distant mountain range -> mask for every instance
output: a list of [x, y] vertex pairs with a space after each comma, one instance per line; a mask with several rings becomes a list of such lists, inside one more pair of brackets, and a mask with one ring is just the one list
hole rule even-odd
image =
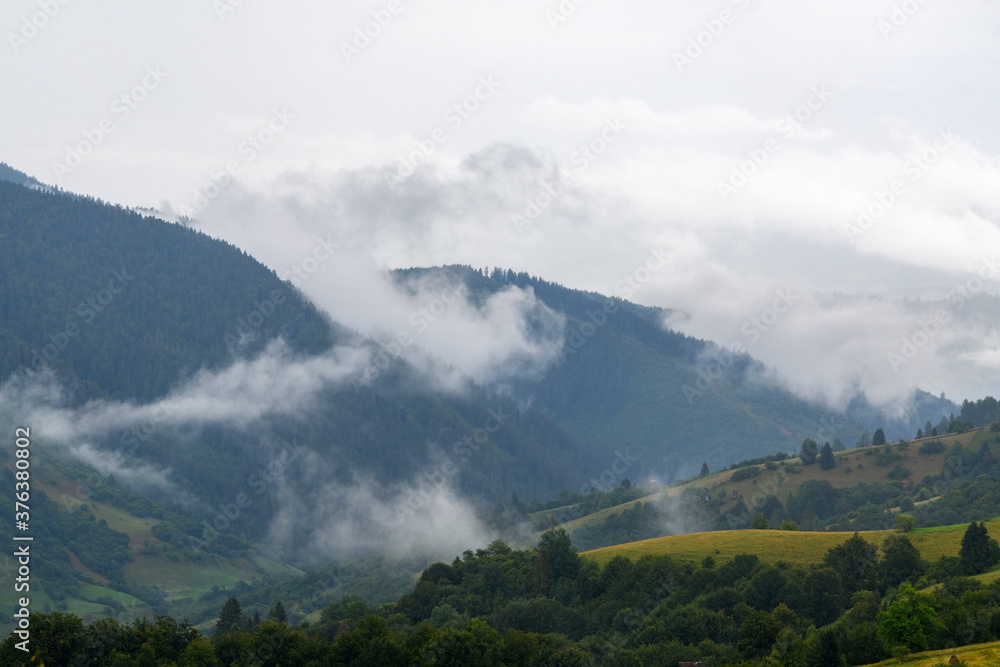
[[392, 544], [398, 531], [427, 525], [444, 532], [455, 529], [464, 505], [484, 509], [498, 498], [552, 498], [561, 490], [694, 476], [705, 461], [712, 469], [776, 451], [795, 452], [805, 437], [853, 443], [863, 431], [883, 427], [890, 438], [911, 437], [918, 427], [959, 409], [949, 401], [918, 393], [912, 418], [893, 421], [860, 397], [847, 415], [836, 413], [765, 381], [761, 363], [664, 327], [666, 311], [572, 289], [515, 271], [457, 266], [395, 270], [391, 276], [401, 291], [430, 276], [463, 287], [474, 306], [505, 289], [527, 290], [566, 321], [562, 348], [554, 364], [485, 387], [465, 378], [459, 391], [428, 381], [427, 370], [397, 359], [372, 380], [352, 358], [374, 359], [380, 345], [339, 324], [337, 312], [321, 312], [293, 286], [237, 247], [181, 225], [54, 189], [0, 164], [0, 428], [10, 431], [32, 414], [39, 473], [52, 502], [39, 501], [36, 519], [53, 527], [42, 540], [51, 560], [52, 604], [96, 583], [157, 605], [157, 570], [148, 563], [182, 562], [210, 569], [222, 581], [288, 570], [260, 560], [262, 553], [302, 567]]

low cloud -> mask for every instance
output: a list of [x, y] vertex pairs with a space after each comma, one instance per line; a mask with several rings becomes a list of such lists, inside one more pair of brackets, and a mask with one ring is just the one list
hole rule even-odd
[[[218, 372], [200, 371], [160, 400], [143, 405], [102, 400], [75, 407], [66, 406], [67, 393], [51, 371], [12, 378], [0, 390], [0, 416], [31, 424], [34, 438], [64, 448], [71, 456], [95, 469], [102, 479], [110, 477], [196, 514], [208, 507], [171, 469], [144, 459], [141, 447], [129, 450], [130, 434], [147, 435], [154, 431], [180, 448], [190, 427], [218, 426], [246, 433], [247, 456], [263, 445], [260, 436], [277, 423], [309, 417], [323, 390], [346, 386], [370, 362], [371, 349], [337, 348], [324, 355], [304, 357], [293, 354], [281, 341], [275, 341], [257, 358], [237, 362]], [[334, 457], [323, 456], [303, 446], [293, 446], [290, 457], [286, 451], [252, 478], [271, 495], [278, 509], [270, 523], [270, 536], [265, 546], [287, 555], [294, 543], [298, 558], [323, 560], [379, 550], [395, 556], [444, 557], [488, 540], [472, 503], [465, 500], [446, 483], [428, 487], [418, 475], [412, 483], [381, 484], [354, 471], [349, 484], [331, 481], [345, 478]], [[416, 510], [412, 498], [415, 484], [422, 484]], [[81, 481], [84, 486], [92, 489], [99, 480]]]
[[[473, 545], [488, 543], [492, 538], [478, 517], [476, 507], [445, 484], [421, 489], [419, 506], [413, 510], [412, 491], [410, 484], [387, 486], [357, 474], [350, 484], [322, 482], [332, 476], [326, 472], [317, 472], [304, 478], [296, 477], [295, 484], [283, 484], [277, 498], [280, 508], [271, 522], [266, 544], [276, 552], [288, 551], [293, 544], [296, 557], [306, 561], [321, 562], [376, 551], [398, 558], [416, 556], [432, 558], [452, 557]], [[303, 457], [307, 467], [315, 471], [327, 471], [330, 466], [318, 454], [310, 453]], [[310, 487], [308, 494], [295, 489], [303, 485]]]
[[111, 433], [149, 422], [170, 426], [217, 424], [244, 427], [267, 417], [300, 415], [308, 412], [321, 389], [344, 384], [367, 363], [370, 352], [360, 348], [335, 348], [326, 354], [312, 357], [297, 356], [289, 350], [282, 340], [271, 343], [262, 354], [251, 360], [241, 360], [218, 372], [200, 371], [158, 401], [142, 404], [97, 400], [75, 408], [65, 406], [65, 393], [52, 373], [36, 374], [32, 380], [23, 377], [7, 383], [0, 392], [0, 400], [15, 407], [25, 421], [38, 424], [39, 434], [55, 442], [69, 443], [100, 440]]
[[[281, 275], [292, 276], [321, 238], [337, 240], [340, 251], [300, 281], [302, 290], [332, 317], [386, 344], [413, 333], [412, 350], [422, 350], [483, 382], [495, 381], [511, 368], [553, 364], [553, 336], [537, 336], [538, 303], [531, 295], [498, 295], [493, 303], [470, 306], [465, 295], [432, 324], [418, 313], [441, 295], [439, 285], [404, 293], [384, 275], [387, 269], [448, 264], [510, 268], [606, 295], [656, 247], [671, 258], [630, 299], [679, 312], [668, 326], [725, 346], [739, 340], [784, 383], [803, 396], [839, 408], [860, 391], [883, 406], [903, 402], [918, 387], [960, 400], [997, 392], [989, 377], [995, 326], [970, 314], [986, 302], [973, 300], [914, 357], [894, 366], [888, 359], [938, 306], [934, 305], [1000, 255], [1000, 213], [993, 194], [1000, 183], [997, 162], [958, 132], [945, 127], [922, 130], [897, 118], [881, 118], [886, 134], [877, 141], [843, 143], [836, 120], [838, 87], [817, 82], [789, 92], [789, 108], [761, 115], [730, 106], [662, 112], [640, 101], [591, 100], [575, 104], [545, 97], [532, 107], [536, 122], [561, 114], [571, 118], [584, 140], [609, 117], [623, 117], [628, 129], [581, 171], [570, 155], [498, 142], [460, 159], [432, 161], [393, 189], [391, 165], [321, 172], [288, 171], [259, 195], [234, 186], [205, 210], [198, 227], [247, 248]], [[790, 286], [800, 295], [788, 313], [751, 341], [741, 328]], [[717, 188], [771, 137], [778, 146], [733, 194], [721, 198]], [[778, 126], [816, 95], [817, 88], [830, 96], [793, 134]], [[1000, 275], [983, 276], [976, 295], [996, 294]], [[713, 133], [705, 119], [728, 119]]]

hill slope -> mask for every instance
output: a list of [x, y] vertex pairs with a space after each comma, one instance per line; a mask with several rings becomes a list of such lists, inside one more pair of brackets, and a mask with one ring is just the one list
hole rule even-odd
[[[494, 269], [489, 275], [467, 266], [452, 266], [433, 269], [409, 269], [393, 272], [399, 284], [436, 274], [464, 283], [473, 294], [486, 295], [510, 285], [532, 290], [543, 303], [568, 317], [563, 362], [553, 365], [540, 380], [518, 382], [511, 389], [517, 397], [541, 408], [607, 467], [615, 458], [615, 451], [628, 447], [637, 460], [627, 475], [634, 481], [646, 481], [651, 475], [662, 481], [695, 475], [704, 460], [714, 468], [739, 460], [780, 451], [796, 452], [807, 436], [823, 442], [839, 438], [852, 444], [866, 427], [872, 430], [891, 421], [861, 399], [852, 410], [864, 418], [858, 421], [808, 402], [763, 379], [764, 367], [746, 354], [735, 355], [708, 342], [695, 339], [665, 328], [663, 322], [668, 311], [567, 288], [524, 273]], [[889, 437], [910, 437], [925, 420], [938, 421], [945, 412], [958, 410], [953, 403], [934, 399], [921, 392], [918, 412], [898, 435], [890, 432]]]

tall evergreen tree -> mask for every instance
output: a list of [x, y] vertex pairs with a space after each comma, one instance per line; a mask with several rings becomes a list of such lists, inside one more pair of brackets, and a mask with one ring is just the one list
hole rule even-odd
[[983, 573], [1000, 560], [1000, 547], [996, 540], [989, 538], [984, 522], [972, 522], [967, 529], [963, 537], [959, 554], [962, 570], [967, 575], [973, 575]]
[[238, 599], [234, 596], [230, 596], [222, 606], [219, 619], [216, 625], [216, 635], [222, 635], [231, 632], [241, 630], [244, 624], [244, 619], [242, 609]]
[[829, 470], [835, 467], [835, 463], [836, 463], [830, 443], [826, 442], [820, 450], [819, 463], [820, 468], [824, 470]]
[[281, 623], [287, 623], [287, 616], [285, 608], [281, 600], [278, 600], [268, 613], [268, 621], [275, 621]]
[[886, 437], [883, 429], [880, 427], [873, 434], [871, 442], [872, 446], [880, 446], [886, 444]]
[[708, 468], [707, 462], [703, 462], [699, 476], [702, 477], [708, 476], [710, 473], [709, 466]]

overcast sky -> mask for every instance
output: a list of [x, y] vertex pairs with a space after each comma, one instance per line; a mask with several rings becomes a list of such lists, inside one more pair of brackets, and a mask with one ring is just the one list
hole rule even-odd
[[[371, 334], [395, 326], [369, 313], [384, 303], [401, 318], [415, 306], [388, 298], [376, 272], [385, 268], [450, 263], [514, 267], [569, 285], [677, 310], [669, 325], [727, 346], [739, 342], [800, 392], [836, 403], [858, 386], [887, 401], [916, 386], [960, 400], [999, 392], [1000, 353], [996, 305], [979, 297], [998, 292], [1000, 245], [1000, 4], [987, 0], [945, 2], [752, 0], [706, 2], [401, 0], [340, 2], [7, 0], [0, 9], [2, 79], [0, 161], [61, 187], [118, 203], [192, 215], [201, 229], [240, 245], [284, 276], [316, 253], [320, 237], [340, 248], [301, 287], [334, 316]], [[899, 297], [946, 298], [946, 305], [902, 302]]]

